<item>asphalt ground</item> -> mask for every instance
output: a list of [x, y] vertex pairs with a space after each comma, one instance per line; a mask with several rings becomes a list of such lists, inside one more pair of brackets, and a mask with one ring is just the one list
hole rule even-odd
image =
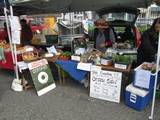
[[[71, 80], [65, 85], [60, 85], [57, 83], [57, 87], [53, 90], [46, 94], [40, 97], [37, 96], [35, 89], [20, 92], [16, 92], [12, 90], [11, 89], [11, 84], [13, 79], [13, 75], [12, 71], [0, 70], [0, 120], [148, 120], [148, 116], [150, 115], [151, 105], [151, 104], [146, 107], [143, 111], [139, 112], [132, 109], [126, 106], [122, 100], [120, 104], [106, 101], [92, 98], [88, 96], [88, 90], [82, 85], [78, 83]], [[155, 110], [154, 120], [160, 120], [160, 99], [156, 99]]]

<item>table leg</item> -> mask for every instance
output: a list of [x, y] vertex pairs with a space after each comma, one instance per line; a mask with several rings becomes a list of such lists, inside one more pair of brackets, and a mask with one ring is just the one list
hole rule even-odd
[[62, 80], [63, 84], [66, 84], [65, 73], [62, 69]]
[[59, 65], [56, 65], [58, 70], [58, 74], [60, 86], [61, 85], [63, 84], [62, 81], [61, 75], [62, 77], [61, 73], [61, 69]]

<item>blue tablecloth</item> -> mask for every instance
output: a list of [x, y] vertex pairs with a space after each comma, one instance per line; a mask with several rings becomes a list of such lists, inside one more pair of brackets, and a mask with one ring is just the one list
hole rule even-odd
[[57, 60], [56, 63], [57, 64], [66, 72], [72, 77], [76, 80], [79, 81], [83, 80], [85, 77], [87, 73], [86, 71], [79, 70], [77, 69], [77, 65], [78, 63], [74, 61], [68, 60], [70, 61]]

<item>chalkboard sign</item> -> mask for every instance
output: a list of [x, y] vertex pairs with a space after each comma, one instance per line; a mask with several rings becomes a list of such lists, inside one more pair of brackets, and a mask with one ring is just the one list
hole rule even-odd
[[119, 103], [120, 101], [121, 85], [122, 77], [122, 73], [120, 72], [115, 72], [111, 71], [101, 70], [101, 67], [97, 66], [92, 66], [91, 69], [90, 86], [90, 97], [98, 98], [99, 99], [106, 100]]
[[37, 91], [38, 96], [40, 96], [55, 88], [56, 87], [55, 84], [52, 74], [47, 61], [46, 59], [41, 59], [43, 60], [39, 60], [34, 62], [29, 63], [28, 65], [32, 78], [33, 81], [36, 89]]

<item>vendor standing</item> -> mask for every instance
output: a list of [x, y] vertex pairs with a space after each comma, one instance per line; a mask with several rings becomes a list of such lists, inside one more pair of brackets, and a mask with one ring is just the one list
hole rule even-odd
[[0, 40], [1, 42], [4, 41], [8, 43], [9, 43], [8, 33], [7, 29], [6, 22], [4, 22], [4, 27], [2, 31], [0, 31]]
[[95, 27], [94, 32], [93, 38], [94, 40], [94, 47], [99, 50], [103, 52], [105, 52], [108, 47], [112, 47], [112, 45], [115, 41], [115, 36], [112, 28], [110, 28], [108, 23], [105, 19], [102, 18], [98, 19], [98, 20], [94, 22]]
[[20, 19], [21, 29], [21, 43], [23, 46], [28, 45], [32, 44], [31, 43], [32, 37], [33, 39], [33, 34], [31, 28], [29, 24], [26, 23], [28, 22], [24, 19], [22, 19], [21, 21]]
[[158, 19], [155, 19], [151, 27], [143, 33], [141, 40], [141, 43], [139, 48], [138, 49], [138, 54], [137, 59], [138, 65], [139, 65], [144, 62], [154, 62], [155, 60], [155, 56], [157, 52], [158, 46], [158, 34], [160, 31], [160, 18], [156, 18]]

